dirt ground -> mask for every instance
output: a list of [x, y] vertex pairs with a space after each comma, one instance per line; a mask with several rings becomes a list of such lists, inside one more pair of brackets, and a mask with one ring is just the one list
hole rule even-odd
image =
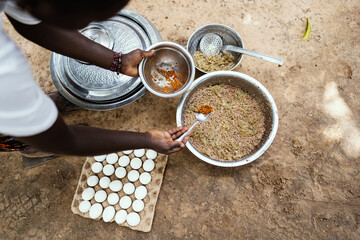
[[[128, 7], [149, 19], [158, 29], [164, 40], [172, 41], [185, 45], [193, 31], [207, 23], [222, 23], [234, 28], [242, 36], [246, 48], [283, 58], [285, 63], [283, 67], [245, 56], [241, 64], [236, 70], [249, 75], [260, 81], [271, 93], [278, 107], [280, 120], [278, 133], [272, 145], [265, 154], [253, 163], [240, 167], [228, 169], [212, 166], [199, 160], [186, 149], [179, 153], [170, 156], [156, 210], [152, 231], [148, 233], [137, 232], [112, 224], [86, 219], [72, 213], [70, 206], [85, 157], [65, 157], [33, 169], [23, 169], [19, 153], [0, 154], [0, 239], [359, 239], [360, 233], [360, 60], [360, 2], [356, 0], [327, 1], [323, 0], [280, 1], [234, 0], [204, 0], [200, 1], [180, 0], [165, 1], [132, 0]], [[175, 112], [179, 98], [162, 99], [148, 93], [137, 101], [123, 108], [105, 112], [83, 111], [66, 115], [65, 120], [70, 123], [85, 123], [91, 126], [142, 131], [149, 129], [166, 129], [175, 126]], [[51, 81], [49, 68], [50, 52], [27, 41], [18, 35], [6, 20], [5, 28], [27, 55], [37, 80], [46, 93], [56, 89]], [[310, 38], [306, 41], [301, 39], [305, 31], [306, 22], [305, 17], [309, 17], [313, 28]]]

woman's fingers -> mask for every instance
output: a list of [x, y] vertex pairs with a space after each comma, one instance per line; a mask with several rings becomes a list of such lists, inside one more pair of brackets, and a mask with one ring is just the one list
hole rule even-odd
[[174, 153], [179, 151], [185, 147], [185, 146], [183, 142], [179, 142], [178, 141], [174, 142], [174, 145], [171, 145], [173, 146], [169, 149], [171, 150], [168, 150], [168, 154]]
[[152, 56], [153, 54], [154, 56], [155, 50], [151, 50], [149, 51], [142, 51], [142, 55], [141, 53], [142, 58], [147, 58]]
[[179, 127], [181, 126], [177, 127], [168, 131], [168, 132], [171, 136], [171, 137], [174, 141], [177, 137], [178, 132], [182, 130], [183, 127]]
[[188, 135], [184, 138], [182, 142], [185, 144], [189, 139], [189, 135], [192, 133], [188, 133], [190, 134]]
[[[175, 140], [181, 136], [188, 131], [188, 127], [184, 127], [172, 136], [173, 140]], [[190, 135], [192, 133], [190, 132], [186, 135]]]
[[178, 138], [184, 133], [188, 130], [188, 127], [178, 127], [176, 128], [175, 128], [171, 130], [169, 130], [169, 132], [173, 140], [177, 139]]
[[182, 131], [180, 131], [176, 132], [176, 133], [172, 135], [172, 139], [175, 140], [180, 137], [183, 133]]
[[181, 127], [183, 128], [179, 131], [180, 135], [181, 135], [187, 131], [188, 131], [188, 127]]
[[171, 136], [172, 135], [181, 130], [183, 127], [179, 126], [179, 127], [174, 128], [170, 130], [168, 130], [168, 132]]

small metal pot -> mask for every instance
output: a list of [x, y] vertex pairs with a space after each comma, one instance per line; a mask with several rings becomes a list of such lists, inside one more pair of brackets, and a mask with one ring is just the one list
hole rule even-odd
[[[196, 51], [200, 51], [199, 45], [201, 40], [203, 36], [209, 33], [213, 33], [219, 35], [222, 39], [224, 45], [232, 45], [244, 48], [244, 44], [239, 34], [233, 29], [225, 25], [221, 24], [208, 24], [197, 29], [190, 37], [187, 43], [187, 49], [190, 53], [192, 57]], [[240, 63], [243, 57], [243, 54], [234, 52], [230, 52], [234, 57], [234, 65], [229, 71], [235, 69]], [[198, 70], [204, 73], [209, 73], [205, 71], [195, 66]]]
[[211, 158], [197, 151], [189, 140], [186, 144], [187, 148], [197, 157], [210, 164], [223, 167], [234, 167], [244, 165], [253, 161], [260, 157], [269, 147], [274, 140], [278, 127], [278, 112], [274, 100], [266, 88], [259, 82], [253, 78], [245, 74], [237, 72], [227, 71], [219, 71], [206, 74], [194, 81], [188, 92], [183, 95], [178, 105], [176, 115], [177, 126], [184, 126], [184, 115], [190, 100], [193, 95], [197, 90], [216, 84], [227, 84], [239, 87], [253, 96], [256, 97], [264, 112], [265, 120], [265, 131], [262, 139], [260, 142], [251, 153], [235, 161], [227, 162], [222, 162]]
[[[158, 96], [167, 98], [172, 97], [178, 96], [182, 94], [189, 88], [193, 81], [195, 77], [195, 65], [192, 57], [186, 49], [180, 45], [172, 42], [159, 42], [149, 47], [146, 51], [155, 50], [154, 56], [142, 60], [139, 65], [139, 74], [142, 82], [147, 89], [152, 93]], [[153, 73], [158, 71], [158, 69], [163, 69], [174, 70], [176, 74], [181, 74], [184, 85], [178, 90], [173, 92], [167, 93], [162, 92], [160, 87], [155, 83], [153, 78], [151, 77]]]

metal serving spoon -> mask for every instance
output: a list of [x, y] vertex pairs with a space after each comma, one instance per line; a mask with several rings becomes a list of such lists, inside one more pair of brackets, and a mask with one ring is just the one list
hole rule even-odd
[[231, 51], [240, 53], [244, 54], [264, 60], [270, 62], [277, 64], [282, 67], [283, 61], [283, 60], [278, 58], [248, 50], [243, 48], [231, 45], [227, 45], [223, 46], [223, 42], [220, 36], [216, 34], [212, 33], [207, 33], [209, 34], [204, 35], [201, 40], [200, 43], [200, 48], [201, 52], [208, 56], [212, 55], [213, 56], [225, 51]]
[[[206, 114], [208, 115], [201, 113], [196, 113], [196, 119], [197, 121], [184, 133], [178, 138], [174, 141], [178, 141], [182, 142], [183, 140], [191, 131], [198, 123], [207, 121], [210, 118], [211, 114], [212, 113]], [[178, 148], [176, 148], [171, 149], [174, 150]]]

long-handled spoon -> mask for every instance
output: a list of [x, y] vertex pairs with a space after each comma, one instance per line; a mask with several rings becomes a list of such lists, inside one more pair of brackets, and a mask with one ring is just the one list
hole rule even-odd
[[[210, 118], [211, 114], [212, 113], [206, 114], [208, 115], [201, 113], [196, 113], [196, 119], [197, 121], [184, 133], [178, 138], [174, 141], [178, 141], [182, 142], [183, 140], [192, 130], [198, 123], [207, 121]], [[178, 148], [173, 148], [173, 150], [177, 149]]]
[[283, 64], [283, 60], [278, 58], [248, 50], [240, 47], [231, 45], [227, 45], [223, 46], [223, 42], [220, 36], [216, 34], [212, 33], [207, 33], [209, 34], [204, 35], [201, 40], [200, 43], [200, 49], [206, 56], [210, 56], [210, 55], [214, 56], [220, 53], [221, 52], [227, 51], [231, 51], [240, 53], [244, 54], [264, 60], [270, 62], [277, 64], [280, 66]]

